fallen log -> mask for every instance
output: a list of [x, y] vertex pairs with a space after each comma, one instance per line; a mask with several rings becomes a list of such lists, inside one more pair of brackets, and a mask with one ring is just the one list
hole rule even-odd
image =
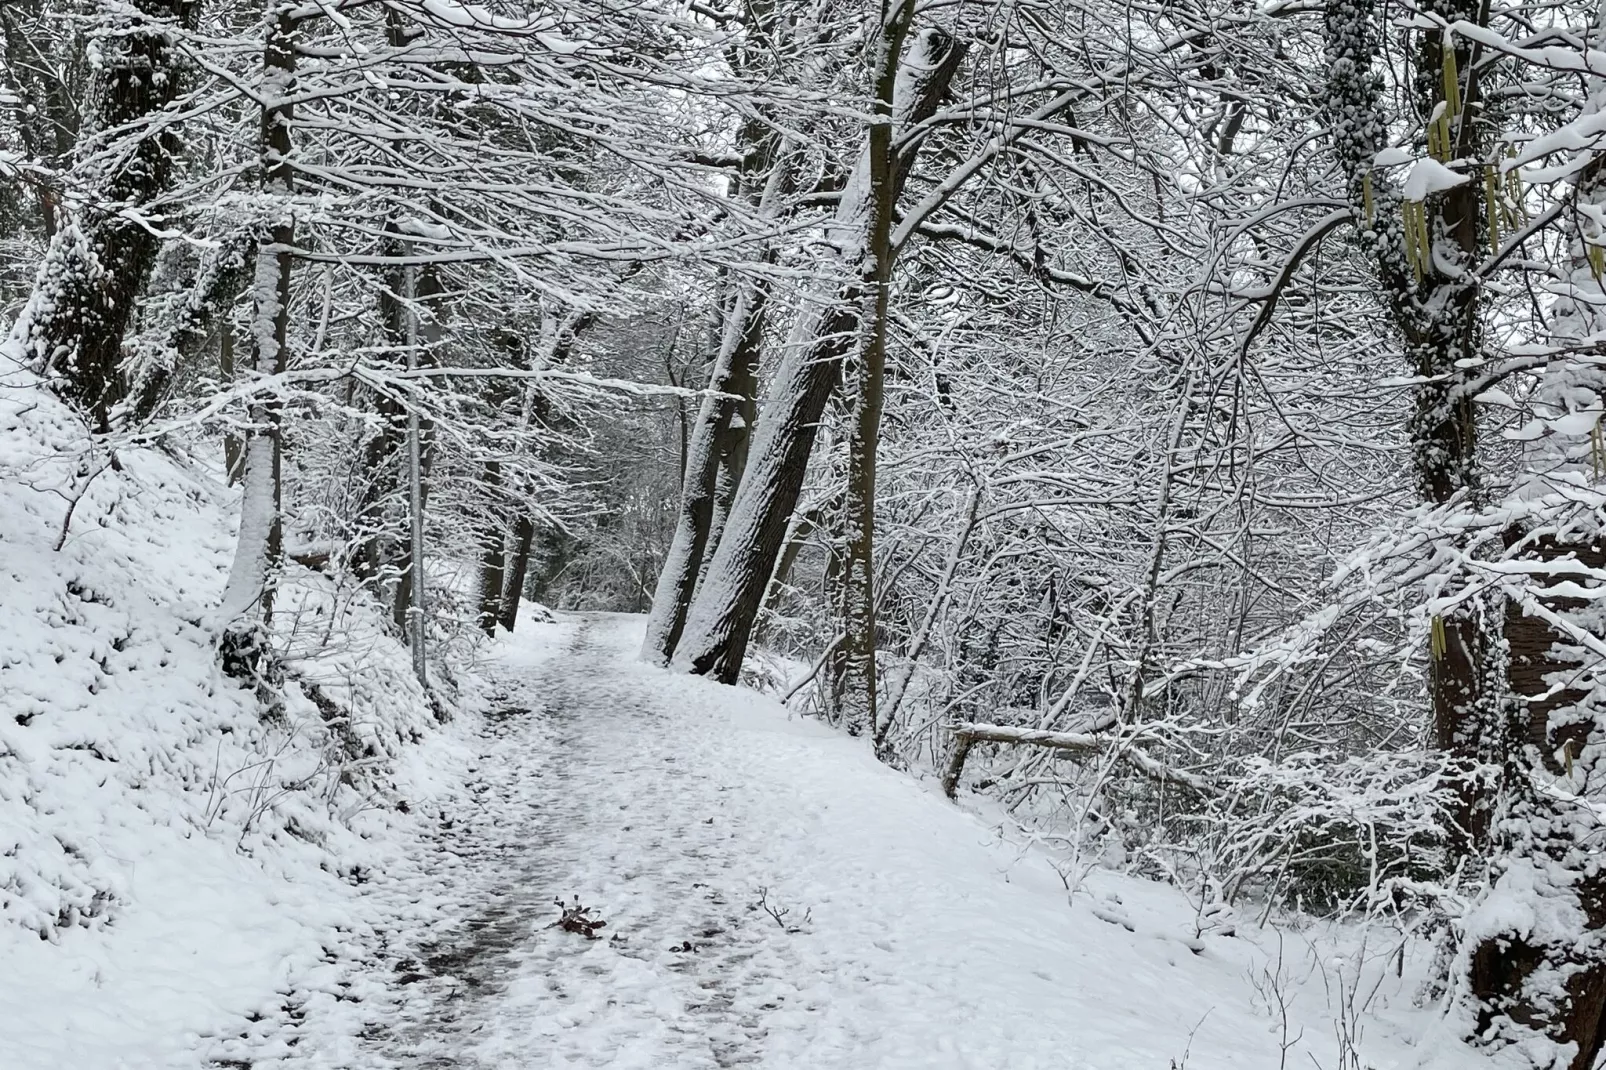
[[[982, 723], [962, 722], [950, 726], [956, 741], [948, 768], [942, 779], [942, 788], [948, 798], [953, 799], [964, 764], [973, 745], [979, 742], [1019, 745], [1031, 745], [1089, 755], [1104, 753], [1114, 743], [1109, 737], [1082, 733], [1058, 732]], [[1202, 795], [1218, 795], [1221, 789], [1208, 778], [1169, 767], [1141, 750], [1129, 745], [1119, 748], [1114, 757], [1152, 779], [1184, 787]]]

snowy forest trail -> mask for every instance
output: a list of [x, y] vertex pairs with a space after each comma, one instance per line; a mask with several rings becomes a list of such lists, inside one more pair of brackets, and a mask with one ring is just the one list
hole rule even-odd
[[[861, 744], [810, 722], [792, 721], [767, 698], [638, 664], [639, 618], [584, 616], [507, 640], [490, 669], [501, 703], [485, 721], [482, 753], [472, 776], [473, 816], [444, 822], [438, 845], [473, 888], [461, 897], [477, 908], [400, 968], [396, 1014], [368, 1034], [367, 1053], [375, 1066], [415, 1068], [704, 1068], [1016, 1068], [1277, 1066], [1279, 1034], [1242, 993], [1260, 949], [1241, 939], [1194, 941], [1186, 905], [1174, 891], [1134, 880], [1096, 880], [1070, 902], [1056, 872], [915, 780], [877, 765]], [[557, 900], [578, 901], [606, 925], [591, 938], [558, 926]]]

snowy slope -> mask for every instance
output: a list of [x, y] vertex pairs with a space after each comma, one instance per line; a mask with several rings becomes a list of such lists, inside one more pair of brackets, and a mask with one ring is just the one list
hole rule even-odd
[[[1390, 931], [1260, 929], [1251, 917], [1197, 936], [1198, 907], [1172, 887], [1094, 871], [1071, 893], [1042, 853], [1019, 845], [994, 822], [946, 802], [928, 786], [876, 763], [861, 742], [788, 717], [772, 700], [635, 663], [641, 620], [590, 616], [505, 641], [493, 671], [507, 703], [479, 761], [485, 788], [455, 848], [471, 860], [478, 911], [432, 939], [426, 974], [359, 1066], [688, 1068], [745, 1065], [816, 1070], [890, 1068], [1152, 1068], [1403, 1067], [1419, 1061], [1410, 1042], [1433, 1018], [1411, 1004], [1425, 964], [1424, 948], [1408, 947], [1402, 964]], [[591, 938], [555, 926], [557, 897], [608, 923]], [[1486, 1065], [1469, 1054], [1448, 1065]]]
[[[0, 1068], [198, 1067], [256, 1016], [266, 1021], [304, 1015], [308, 1008], [284, 996], [320, 977], [335, 992], [351, 968], [343, 959], [376, 942], [374, 919], [383, 914], [353, 880], [403, 854], [398, 846], [435, 788], [423, 768], [451, 769], [452, 737], [441, 734], [401, 651], [383, 635], [370, 608], [311, 574], [293, 575], [280, 605], [281, 640], [293, 650], [283, 719], [265, 724], [255, 697], [216, 673], [211, 619], [233, 550], [234, 495], [203, 469], [151, 450], [120, 450], [116, 468], [90, 448], [81, 423], [20, 369], [0, 356], [0, 963]], [[415, 754], [412, 741], [429, 739], [429, 754]], [[325, 709], [306, 697], [316, 687]]]

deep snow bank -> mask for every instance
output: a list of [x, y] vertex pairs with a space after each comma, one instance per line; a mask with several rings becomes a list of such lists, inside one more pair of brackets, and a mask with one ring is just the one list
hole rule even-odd
[[[8, 1069], [202, 1065], [253, 1017], [264, 1020], [314, 1013], [304, 1002], [288, 1007], [283, 992], [309, 987], [342, 997], [341, 943], [372, 938], [357, 882], [409, 865], [398, 843], [435, 790], [424, 766], [451, 772], [450, 743], [372, 603], [304, 569], [288, 576], [275, 613], [278, 644], [289, 653], [282, 716], [265, 721], [256, 698], [216, 670], [212, 618], [233, 550], [235, 495], [204, 466], [151, 450], [95, 451], [74, 414], [0, 353], [0, 963], [0, 1066]], [[429, 737], [429, 756], [409, 745]]]

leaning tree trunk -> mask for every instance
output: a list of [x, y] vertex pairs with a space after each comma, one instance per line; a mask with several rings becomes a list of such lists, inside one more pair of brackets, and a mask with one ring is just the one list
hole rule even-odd
[[734, 363], [738, 373], [728, 389], [738, 400], [733, 400], [731, 410], [720, 429], [717, 450], [717, 470], [713, 481], [712, 504], [707, 533], [700, 550], [701, 560], [697, 578], [700, 583], [709, 561], [709, 551], [719, 543], [748, 462], [752, 428], [756, 421], [757, 379], [765, 321], [764, 310], [768, 293], [766, 287], [758, 293]]
[[[266, 625], [271, 618], [274, 574], [282, 557], [281, 500], [281, 407], [269, 396], [253, 403], [243, 449], [244, 463], [241, 516], [236, 553], [222, 599], [220, 655], [224, 671], [239, 679], [257, 679], [262, 675], [266, 653]], [[280, 9], [264, 50], [262, 135], [263, 193], [279, 214], [256, 251], [253, 291], [255, 305], [251, 333], [253, 369], [261, 376], [275, 375], [285, 370], [294, 232], [290, 201], [294, 173], [290, 162], [292, 110], [289, 100], [295, 86], [294, 20], [287, 9]]]
[[126, 133], [173, 102], [182, 84], [183, 67], [173, 37], [196, 27], [201, 5], [193, 0], [134, 0], [130, 7], [108, 5], [98, 64], [87, 107], [88, 125], [72, 169], [73, 198], [93, 198], [72, 204], [45, 254], [31, 298], [12, 332], [32, 353], [37, 367], [55, 380], [62, 395], [86, 411], [95, 430], [109, 432], [112, 408], [126, 393], [120, 370], [122, 343], [137, 297], [154, 264], [159, 242], [150, 225], [129, 217], [168, 189], [179, 145], [171, 130], [160, 124], [135, 136]]
[[[676, 528], [659, 575], [642, 652], [643, 659], [655, 664], [667, 664], [677, 647], [693, 595], [706, 564], [720, 490], [723, 455], [730, 447], [730, 431], [747, 395], [751, 393], [764, 323], [764, 307], [767, 296], [764, 284], [733, 280], [736, 294], [724, 312], [721, 335], [705, 397], [701, 405], [686, 452], [686, 468]], [[726, 464], [725, 479], [736, 479]]]
[[[737, 681], [749, 637], [799, 497], [821, 415], [840, 374], [841, 362], [858, 342], [866, 303], [874, 298], [877, 267], [867, 242], [879, 229], [874, 213], [895, 206], [919, 143], [902, 145], [890, 164], [874, 164], [870, 154], [878, 148], [890, 154], [896, 141], [886, 124], [877, 124], [841, 196], [832, 235], [842, 266], [852, 273], [850, 280], [835, 294], [818, 294], [799, 317], [765, 403], [748, 470], [732, 504], [729, 520], [688, 613], [684, 632], [672, 663], [730, 684]], [[941, 30], [925, 30], [900, 64], [901, 46], [914, 11], [913, 2], [904, 2], [882, 22], [883, 32], [875, 80], [878, 100], [899, 130], [906, 130], [933, 115], [962, 58], [964, 48]], [[872, 187], [877, 173], [884, 176], [883, 186]]]
[[[675, 530], [658, 578], [642, 650], [643, 661], [666, 665], [676, 650], [694, 594], [709, 563], [709, 550], [717, 545], [747, 461], [747, 444], [769, 295], [768, 282], [733, 276], [729, 277], [730, 295], [722, 304], [707, 391], [683, 451], [682, 491]], [[761, 215], [774, 215], [780, 194], [789, 186], [786, 152], [779, 132], [755, 117], [740, 126], [738, 143], [752, 147], [744, 156], [732, 192]]]
[[525, 584], [535, 531], [535, 524], [527, 514], [521, 513], [514, 522], [513, 545], [506, 569], [506, 580], [501, 599], [499, 622], [505, 630], [512, 633], [516, 624], [518, 611]]

